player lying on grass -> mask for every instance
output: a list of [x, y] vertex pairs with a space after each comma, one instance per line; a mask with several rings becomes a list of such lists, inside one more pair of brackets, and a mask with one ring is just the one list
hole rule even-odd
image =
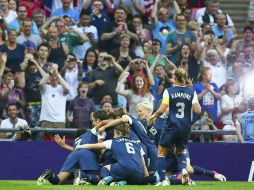
[[113, 153], [115, 159], [117, 163], [104, 166], [101, 170], [100, 174], [103, 179], [99, 183], [98, 185], [106, 185], [114, 181], [119, 181], [126, 180], [128, 184], [143, 184], [144, 175], [145, 176], [149, 175], [148, 174], [143, 155], [145, 155], [141, 147], [140, 141], [136, 141], [129, 139], [130, 130], [130, 126], [127, 124], [120, 124], [114, 127], [114, 138], [111, 140], [107, 140], [101, 143], [94, 144], [90, 144], [78, 145], [75, 149], [89, 149], [93, 150], [102, 149], [110, 149]]
[[[66, 159], [60, 171], [57, 175], [52, 173], [50, 169], [45, 170], [45, 171], [38, 179], [36, 184], [41, 185], [48, 180], [52, 184], [56, 185], [58, 184], [62, 184], [68, 179], [73, 176], [73, 172], [75, 176], [74, 185], [78, 185], [83, 183], [85, 184], [89, 183], [93, 184], [97, 184], [100, 179], [98, 175], [99, 173], [99, 166], [97, 161], [98, 159], [98, 152], [87, 149], [82, 149], [74, 150], [77, 146], [85, 144], [94, 144], [96, 143], [105, 137], [105, 134], [99, 135], [94, 128], [79, 136], [76, 140], [75, 138], [74, 146], [71, 146], [65, 143], [65, 137], [61, 138], [59, 135], [55, 135], [55, 140], [58, 145], [67, 150], [71, 152]], [[93, 113], [93, 124], [94, 126], [103, 120], [107, 119], [107, 112], [100, 110]]]

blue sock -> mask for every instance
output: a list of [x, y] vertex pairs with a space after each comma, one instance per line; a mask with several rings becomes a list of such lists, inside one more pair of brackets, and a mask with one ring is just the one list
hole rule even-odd
[[214, 176], [214, 172], [210, 170], [208, 170], [198, 166], [192, 166], [194, 171], [193, 175], [194, 174], [199, 175], [204, 175], [212, 177]]
[[103, 179], [104, 178], [108, 176], [110, 176], [110, 174], [107, 168], [106, 167], [102, 167], [100, 171], [100, 175]]
[[182, 181], [179, 179], [178, 179], [176, 175], [173, 175], [169, 177], [170, 185], [177, 185], [182, 184]]
[[184, 169], [186, 169], [186, 162], [187, 164], [186, 158], [186, 154], [182, 153], [183, 154], [178, 154], [177, 156], [178, 164], [181, 170]]
[[158, 157], [157, 162], [157, 169], [160, 180], [161, 183], [163, 180], [165, 180], [166, 171], [166, 167], [167, 165], [165, 157]]
[[48, 181], [52, 184], [57, 185], [55, 184], [59, 184], [60, 179], [59, 178], [57, 175], [53, 174], [50, 176], [49, 175]]

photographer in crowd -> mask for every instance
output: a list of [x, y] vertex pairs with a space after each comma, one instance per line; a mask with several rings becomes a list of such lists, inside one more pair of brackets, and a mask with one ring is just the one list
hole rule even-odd
[[3, 133], [2, 131], [0, 134], [0, 139], [8, 139], [9, 141], [20, 140], [29, 140], [31, 135], [30, 131], [29, 130], [28, 124], [26, 120], [19, 118], [18, 119], [19, 111], [19, 106], [18, 108], [17, 104], [9, 104], [7, 107], [8, 118], [2, 121], [0, 127], [1, 128], [20, 128], [20, 131], [16, 132], [17, 133], [11, 132]]

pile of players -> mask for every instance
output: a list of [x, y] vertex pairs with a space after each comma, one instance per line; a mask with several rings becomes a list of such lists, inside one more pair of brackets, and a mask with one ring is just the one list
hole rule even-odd
[[55, 134], [55, 140], [58, 145], [67, 150], [71, 151], [58, 174], [54, 174], [48, 169], [38, 178], [37, 184], [41, 185], [48, 181], [52, 184], [61, 184], [68, 183], [71, 178], [74, 185], [82, 185], [86, 184], [101, 185], [120, 185], [132, 184], [139, 185], [152, 184], [158, 186], [175, 185], [179, 184], [188, 185], [192, 185], [196, 184], [190, 178], [190, 174], [206, 175], [211, 177], [220, 181], [227, 181], [224, 176], [214, 171], [207, 170], [198, 166], [191, 166], [187, 145], [190, 132], [191, 114], [192, 110], [198, 113], [202, 112], [195, 93], [190, 87], [191, 83], [187, 73], [184, 69], [177, 69], [175, 86], [165, 90], [162, 102], [157, 111], [153, 113], [153, 106], [147, 102], [142, 102], [138, 104], [136, 108], [139, 115], [139, 119], [137, 119], [127, 113], [126, 109], [118, 108], [110, 113], [100, 110], [93, 113], [93, 128], [76, 139], [73, 147], [65, 143], [65, 138]]

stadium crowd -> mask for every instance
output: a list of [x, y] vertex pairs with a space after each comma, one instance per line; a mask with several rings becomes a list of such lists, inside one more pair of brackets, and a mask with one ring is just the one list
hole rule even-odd
[[[230, 130], [236, 130], [239, 135], [225, 135], [221, 138], [226, 141], [253, 141], [253, 129], [245, 126], [249, 122], [254, 123], [250, 118], [238, 115], [249, 114], [247, 102], [254, 94], [252, 86], [254, 61], [254, 32], [251, 25], [246, 25], [240, 33], [236, 32], [233, 21], [230, 16], [222, 11], [218, 0], [202, 0], [198, 1], [178, 0], [82, 0], [56, 0], [52, 1], [6, 0], [0, 0], [0, 114], [2, 128], [17, 128], [26, 124], [31, 128], [37, 127], [48, 128], [92, 128], [92, 113], [97, 110], [102, 109], [109, 112], [114, 108], [121, 107], [126, 108], [133, 117], [138, 118], [136, 105], [141, 102], [151, 102], [155, 111], [159, 107], [164, 90], [173, 86], [176, 68], [185, 68], [193, 82], [193, 90], [197, 93], [199, 102], [203, 111], [201, 115], [193, 114], [193, 130], [215, 129]], [[17, 139], [15, 133], [0, 133], [0, 139]], [[204, 141], [212, 141], [217, 138], [208, 135]], [[193, 141], [200, 141], [199, 137], [193, 136]], [[241, 139], [241, 131], [244, 134]]]

